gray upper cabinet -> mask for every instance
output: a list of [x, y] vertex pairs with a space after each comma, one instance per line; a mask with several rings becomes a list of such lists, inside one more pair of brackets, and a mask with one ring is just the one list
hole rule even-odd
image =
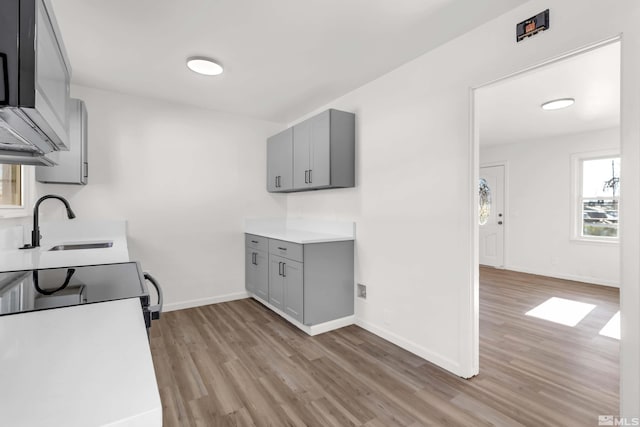
[[270, 192], [282, 192], [291, 191], [292, 187], [292, 172], [293, 140], [293, 129], [289, 128], [282, 132], [267, 139], [267, 190]]
[[294, 126], [294, 187], [300, 189], [327, 187], [331, 184], [330, 173], [331, 164], [330, 157], [330, 109], [312, 118]]
[[[269, 174], [268, 191], [301, 191], [334, 188], [355, 187], [355, 114], [331, 109], [329, 109], [286, 130], [285, 132], [292, 130], [292, 169], [293, 177], [291, 187], [281, 186], [272, 190], [273, 186], [277, 181], [275, 177]], [[280, 137], [284, 132], [268, 139], [268, 148], [273, 138]], [[271, 159], [267, 168], [271, 170]]]
[[69, 131], [69, 151], [61, 151], [52, 153], [48, 156], [58, 164], [56, 166], [48, 167], [36, 166], [36, 177], [37, 181], [45, 183], [80, 184], [87, 184], [88, 180], [88, 117], [86, 107], [83, 101], [76, 99], [71, 99], [71, 113]]
[[67, 145], [70, 113], [70, 79], [71, 71], [61, 39], [61, 35], [56, 23], [50, 1], [40, 0], [37, 4], [36, 24], [37, 34], [36, 41], [35, 86], [35, 103], [37, 111], [24, 110], [36, 124], [40, 121], [41, 128], [49, 127], [54, 133], [49, 132], [48, 135], [55, 135], [59, 137], [58, 145]]

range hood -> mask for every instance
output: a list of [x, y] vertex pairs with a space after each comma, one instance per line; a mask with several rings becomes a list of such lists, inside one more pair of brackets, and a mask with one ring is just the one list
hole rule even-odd
[[0, 163], [9, 164], [17, 164], [41, 166], [52, 166], [56, 164], [48, 158], [35, 146], [31, 144], [19, 135], [10, 127], [4, 121], [0, 120]]
[[50, 0], [0, 0], [0, 163], [52, 165], [51, 159], [39, 159], [51, 151], [68, 150], [70, 105], [71, 101], [69, 92], [71, 69], [55, 18]]

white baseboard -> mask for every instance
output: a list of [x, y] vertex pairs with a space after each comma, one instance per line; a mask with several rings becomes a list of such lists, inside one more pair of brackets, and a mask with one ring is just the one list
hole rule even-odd
[[580, 276], [553, 272], [543, 271], [515, 266], [505, 266], [501, 268], [503, 269], [518, 272], [543, 276], [561, 279], [574, 281], [598, 285], [610, 287], [619, 288], [620, 287], [619, 283], [615, 282], [606, 281], [591, 277], [584, 277]]
[[454, 374], [463, 378], [467, 378], [462, 369], [459, 363], [441, 355], [433, 352], [413, 342], [401, 337], [396, 334], [361, 319], [356, 319], [356, 324], [366, 330], [424, 359], [449, 371]]
[[317, 335], [334, 330], [347, 326], [355, 324], [355, 315], [345, 317], [341, 318], [311, 326], [309, 335], [313, 336]]
[[199, 299], [183, 301], [174, 303], [164, 304], [163, 308], [163, 312], [168, 312], [176, 310], [184, 309], [213, 304], [231, 301], [241, 299], [248, 298], [249, 294], [245, 290], [245, 292], [234, 293], [220, 296], [203, 298]]
[[355, 316], [353, 315], [310, 326], [304, 325], [284, 312], [260, 298], [253, 295], [249, 295], [254, 298], [254, 299], [268, 308], [302, 331], [311, 336], [313, 336], [351, 325], [355, 323]]

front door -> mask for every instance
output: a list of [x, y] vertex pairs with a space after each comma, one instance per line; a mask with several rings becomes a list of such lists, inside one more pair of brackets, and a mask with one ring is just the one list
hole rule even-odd
[[500, 267], [504, 267], [504, 165], [497, 166], [480, 167], [479, 192], [479, 261], [481, 265]]

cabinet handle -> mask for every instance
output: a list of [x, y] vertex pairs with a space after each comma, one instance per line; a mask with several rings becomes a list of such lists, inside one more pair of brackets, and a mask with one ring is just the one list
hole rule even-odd
[[252, 243], [256, 244], [260, 243], [259, 242], [255, 240], [251, 240]]
[[286, 277], [286, 272], [285, 267], [286, 269], [286, 263], [283, 262], [282, 275], [284, 277]]
[[308, 170], [305, 170], [305, 183], [307, 184], [309, 183], [308, 178]]
[[309, 175], [308, 173], [309, 177], [309, 183], [312, 183], [312, 170], [309, 170]]
[[281, 186], [281, 176], [277, 176], [277, 187], [280, 188]]
[[257, 265], [257, 254], [258, 253], [254, 252], [252, 254], [252, 263], [255, 265]]
[[285, 251], [288, 249], [283, 247], [278, 247], [279, 250]]
[[280, 262], [279, 263], [279, 276], [282, 276], [282, 264], [284, 263]]
[[278, 188], [278, 176], [275, 176], [275, 188]]

